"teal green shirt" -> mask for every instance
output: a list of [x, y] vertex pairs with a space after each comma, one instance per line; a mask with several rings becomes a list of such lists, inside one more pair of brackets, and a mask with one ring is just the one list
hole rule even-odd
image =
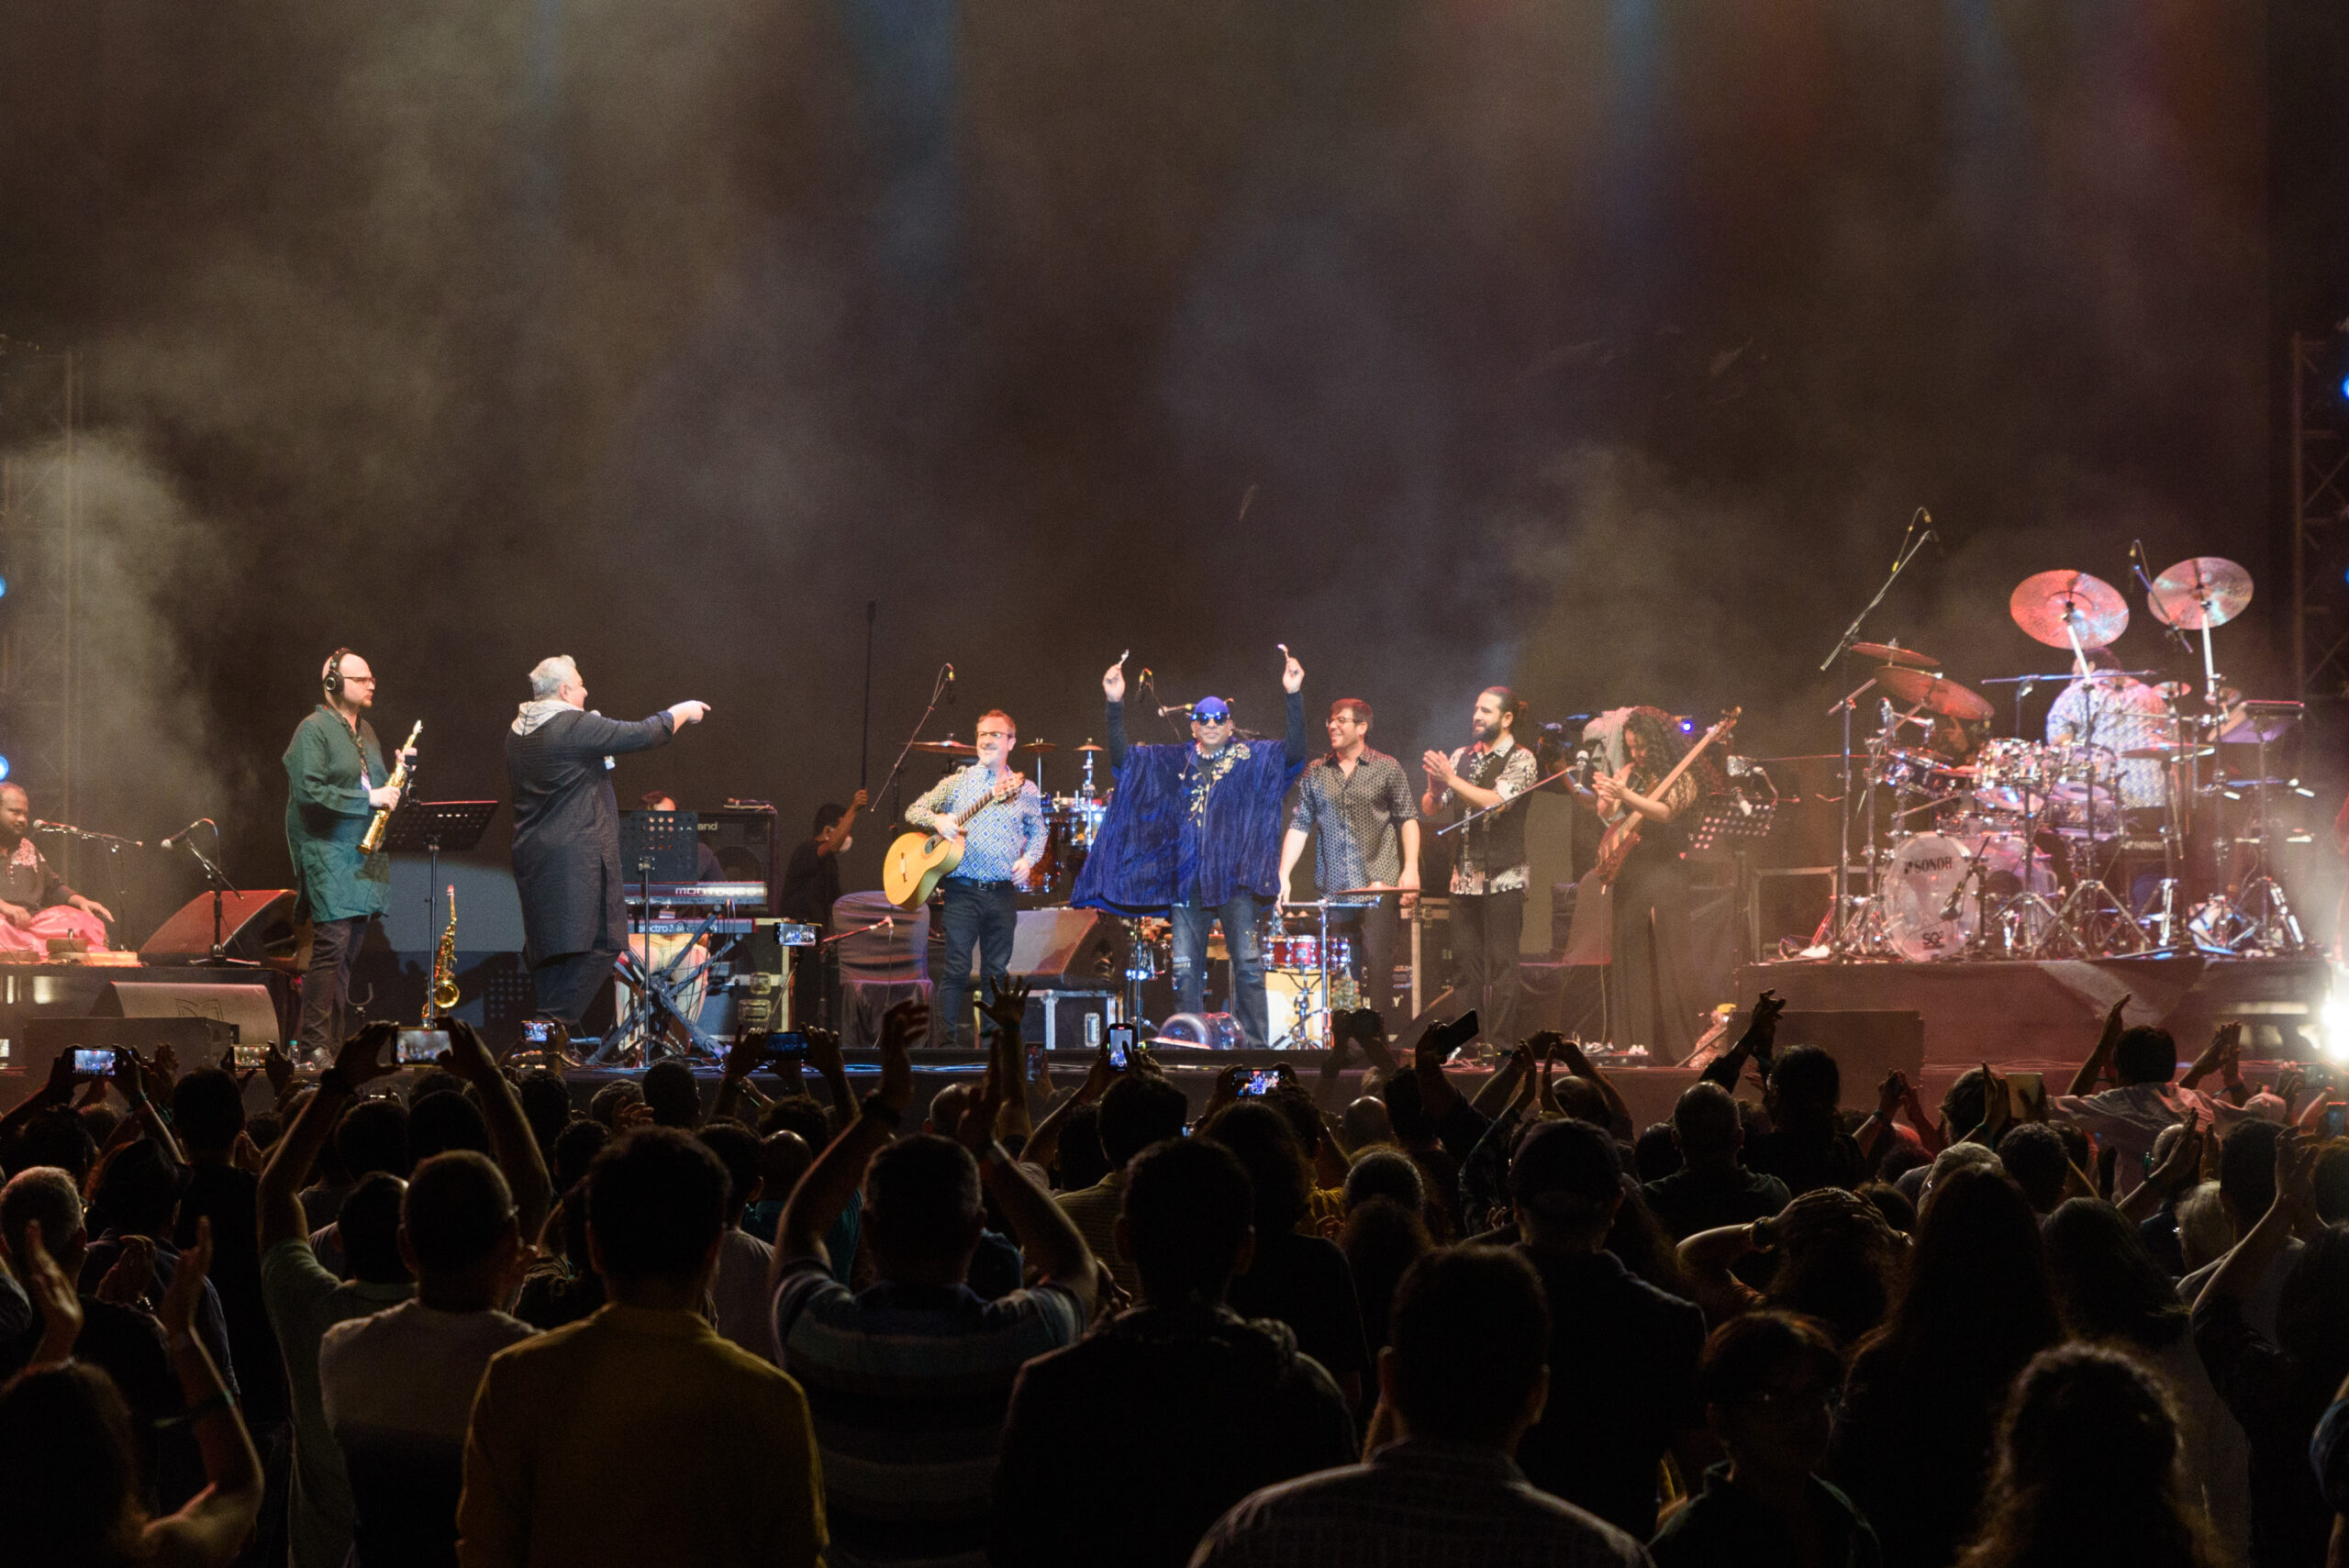
[[369, 788], [387, 781], [388, 773], [377, 737], [363, 718], [356, 733], [323, 702], [298, 727], [284, 757], [289, 786], [285, 829], [297, 900], [297, 919], [331, 920], [378, 915], [386, 909], [391, 870], [387, 854], [363, 855], [359, 845], [374, 813], [368, 800]]

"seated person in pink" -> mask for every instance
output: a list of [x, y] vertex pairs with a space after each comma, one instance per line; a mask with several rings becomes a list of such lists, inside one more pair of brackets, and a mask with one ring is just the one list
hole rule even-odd
[[18, 784], [0, 784], [0, 949], [47, 953], [50, 938], [80, 937], [95, 951], [107, 948], [106, 925], [114, 919], [110, 910], [67, 886], [30, 839], [31, 807], [28, 793]]

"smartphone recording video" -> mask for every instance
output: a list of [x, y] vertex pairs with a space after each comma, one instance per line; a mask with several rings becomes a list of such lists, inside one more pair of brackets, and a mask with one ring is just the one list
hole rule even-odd
[[1114, 1070], [1123, 1072], [1129, 1066], [1137, 1040], [1136, 1026], [1129, 1024], [1112, 1024], [1108, 1030], [1108, 1051], [1109, 1062]]
[[553, 1038], [554, 1025], [551, 1019], [525, 1019], [521, 1028], [521, 1039], [525, 1043], [543, 1045], [551, 1042]]
[[429, 1063], [448, 1049], [448, 1037], [444, 1030], [438, 1029], [405, 1028], [397, 1032], [394, 1061], [400, 1064]]
[[103, 1048], [74, 1048], [72, 1071], [79, 1074], [97, 1078], [114, 1078], [117, 1059], [115, 1050]]
[[774, 1067], [804, 1065], [807, 1053], [807, 1040], [803, 1031], [776, 1031], [767, 1036], [762, 1057], [763, 1063]]
[[237, 1044], [230, 1047], [231, 1063], [235, 1069], [240, 1071], [259, 1069], [265, 1065], [270, 1049], [266, 1044]]
[[1239, 1092], [1242, 1096], [1260, 1097], [1269, 1093], [1277, 1081], [1276, 1073], [1265, 1071], [1254, 1071], [1242, 1084]]

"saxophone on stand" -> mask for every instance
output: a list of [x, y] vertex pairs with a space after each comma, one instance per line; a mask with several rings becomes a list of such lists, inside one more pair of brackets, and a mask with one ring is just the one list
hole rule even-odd
[[423, 1015], [423, 1027], [429, 1029], [436, 1026], [440, 1015], [453, 1010], [461, 999], [454, 973], [457, 923], [453, 884], [446, 888], [449, 904], [449, 918], [437, 948], [430, 986]]

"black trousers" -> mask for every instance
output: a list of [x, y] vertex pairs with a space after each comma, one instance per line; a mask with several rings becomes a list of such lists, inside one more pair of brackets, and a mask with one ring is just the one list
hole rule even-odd
[[595, 1002], [602, 985], [611, 981], [620, 950], [617, 948], [598, 948], [585, 951], [554, 955], [538, 963], [531, 972], [538, 1000], [538, 1016], [561, 1020], [568, 1030], [576, 1031], [586, 1010]]
[[1451, 895], [1449, 940], [1458, 1003], [1454, 1016], [1474, 1006], [1479, 1013], [1481, 1038], [1507, 1051], [1518, 1043], [1515, 1026], [1520, 983], [1519, 970], [1525, 894], [1522, 889], [1476, 895]]
[[938, 1006], [932, 1021], [932, 1043], [951, 1047], [962, 1042], [965, 1031], [974, 1029], [972, 964], [973, 949], [977, 949], [981, 982], [999, 981], [1006, 976], [1016, 940], [1018, 922], [1017, 890], [1011, 882], [979, 882], [950, 877], [942, 884], [941, 920], [943, 935], [942, 973], [934, 978]]
[[1389, 895], [1364, 907], [1331, 912], [1330, 926], [1332, 935], [1350, 939], [1350, 967], [1362, 991], [1364, 1005], [1377, 1011], [1386, 1021], [1391, 1037], [1403, 1021], [1396, 1016], [1394, 988], [1395, 962], [1401, 933], [1400, 895]]
[[333, 1052], [339, 1049], [348, 1029], [348, 995], [350, 981], [370, 916], [313, 922], [310, 961], [303, 977], [297, 1039], [304, 1050]]
[[1645, 1044], [1658, 1064], [1685, 1061], [1696, 1045], [1702, 1001], [1697, 982], [1689, 881], [1687, 868], [1675, 853], [1652, 852], [1643, 844], [1628, 861], [1612, 889], [1614, 917], [1612, 961], [1607, 973], [1610, 1032], [1616, 1045]]

